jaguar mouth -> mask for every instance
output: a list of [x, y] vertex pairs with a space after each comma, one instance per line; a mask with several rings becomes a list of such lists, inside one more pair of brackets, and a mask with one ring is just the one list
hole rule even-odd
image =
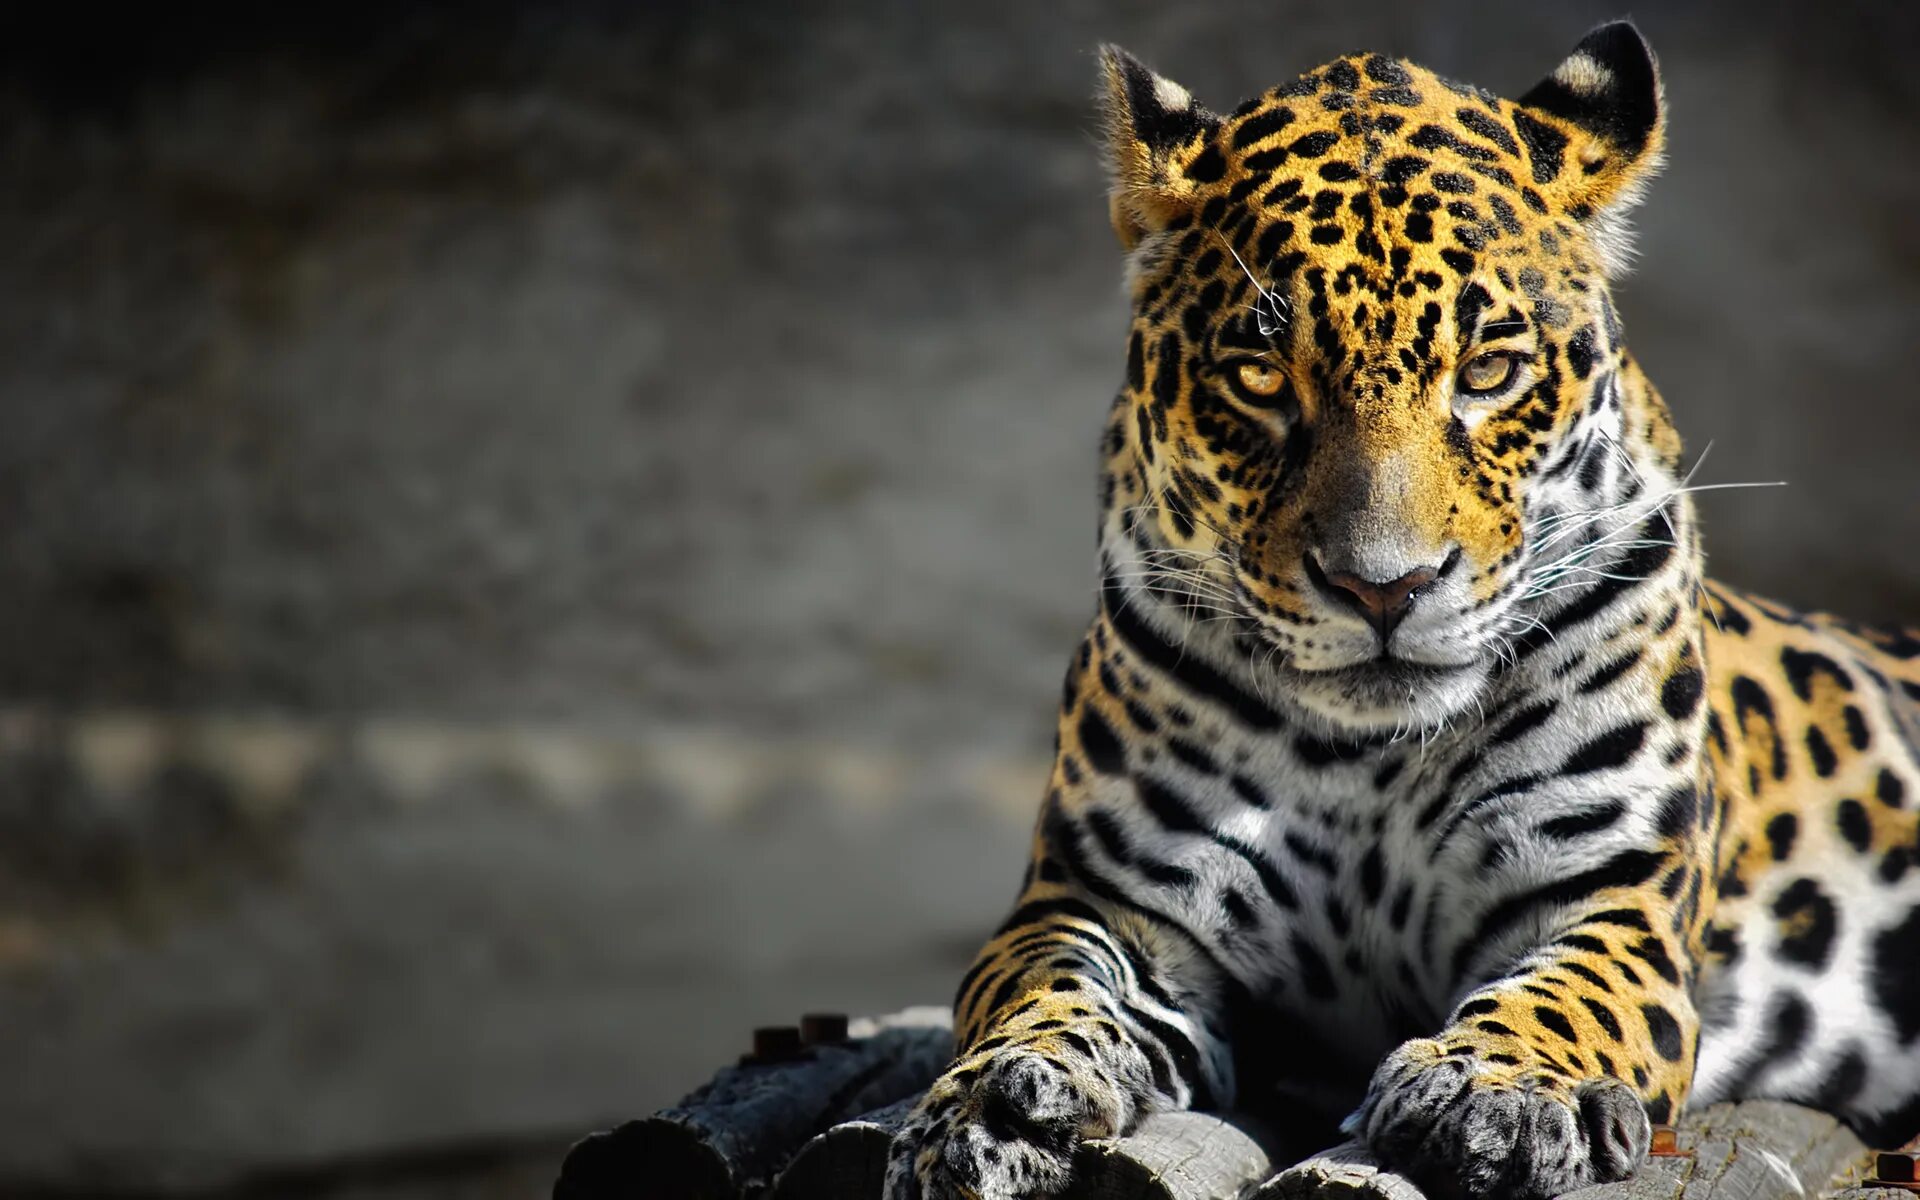
[[1489, 677], [1485, 659], [1433, 664], [1385, 654], [1372, 659], [1336, 668], [1308, 670], [1289, 663], [1276, 666], [1290, 702], [1335, 727], [1358, 733], [1375, 733], [1441, 726], [1473, 705]]
[[1401, 684], [1416, 688], [1425, 680], [1442, 680], [1481, 668], [1484, 664], [1484, 656], [1474, 655], [1451, 661], [1432, 661], [1407, 657], [1382, 648], [1371, 657], [1336, 666], [1312, 667], [1302, 665], [1289, 651], [1288, 644], [1276, 638], [1260, 624], [1257, 617], [1249, 614], [1252, 629], [1239, 640], [1249, 654], [1260, 656], [1259, 661], [1271, 663], [1273, 668], [1293, 676], [1331, 683], [1347, 680]]
[[1332, 683], [1346, 682], [1417, 690], [1426, 685], [1455, 677], [1476, 667], [1479, 660], [1470, 660], [1453, 663], [1427, 663], [1384, 653], [1376, 658], [1347, 666], [1314, 670], [1288, 665], [1288, 669], [1297, 675]]

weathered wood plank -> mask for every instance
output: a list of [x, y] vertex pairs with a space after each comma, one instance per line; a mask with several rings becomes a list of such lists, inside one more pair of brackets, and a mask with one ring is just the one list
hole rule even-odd
[[1633, 1176], [1626, 1180], [1580, 1189], [1565, 1196], [1562, 1200], [1645, 1200], [1679, 1200], [1695, 1193], [1688, 1191], [1690, 1177], [1693, 1171], [1692, 1157], [1650, 1158]]
[[890, 1143], [917, 1101], [917, 1094], [824, 1131], [806, 1143], [782, 1172], [772, 1192], [771, 1200], [878, 1200], [882, 1192]]
[[1073, 1184], [1060, 1200], [1216, 1200], [1221, 1197], [1235, 1197], [1274, 1172], [1273, 1135], [1267, 1128], [1249, 1118], [1188, 1112], [1151, 1115], [1128, 1137], [1090, 1141], [1082, 1146], [1075, 1160]]
[[1849, 1165], [1862, 1160], [1868, 1151], [1854, 1135], [1831, 1116], [1806, 1108], [1774, 1101], [1755, 1101], [1711, 1106], [1691, 1115], [1682, 1128], [1692, 1135], [1693, 1164], [1682, 1200], [1739, 1200], [1823, 1194]]
[[[1714, 1105], [1690, 1116], [1680, 1127], [1678, 1142], [1685, 1156], [1650, 1159], [1631, 1179], [1577, 1190], [1562, 1200], [1779, 1200], [1784, 1197], [1823, 1195], [1849, 1166], [1863, 1161], [1866, 1150], [1847, 1128], [1825, 1114], [1793, 1105], [1759, 1101], [1738, 1105]], [[1315, 1156], [1287, 1170], [1252, 1193], [1248, 1200], [1315, 1200], [1337, 1197], [1371, 1200], [1422, 1200], [1422, 1193], [1406, 1178], [1381, 1169], [1361, 1146], [1350, 1143]]]
[[[772, 1191], [770, 1200], [879, 1200], [889, 1145], [918, 1095], [947, 1062], [950, 1035], [944, 1010], [912, 1010], [876, 1021], [854, 1022], [845, 1044], [809, 1046], [797, 1061], [729, 1067], [674, 1108], [585, 1140], [570, 1153], [554, 1191], [555, 1200], [655, 1197], [665, 1200], [731, 1200]], [[1425, 1200], [1413, 1182], [1380, 1167], [1359, 1144], [1347, 1143], [1275, 1172], [1298, 1153], [1271, 1125], [1245, 1116], [1177, 1113], [1152, 1116], [1128, 1137], [1088, 1142], [1075, 1159], [1075, 1182], [1059, 1200], [1322, 1200]], [[1775, 1101], [1713, 1106], [1689, 1115], [1677, 1133], [1678, 1156], [1653, 1158], [1630, 1180], [1579, 1190], [1563, 1200], [1757, 1200], [1826, 1194], [1864, 1179], [1867, 1151], [1846, 1127], [1825, 1114]], [[1847, 1200], [1890, 1200], [1909, 1193], [1850, 1187]]]
[[675, 1107], [585, 1139], [569, 1152], [553, 1191], [554, 1200], [612, 1200], [647, 1195], [679, 1200], [734, 1200], [744, 1189], [767, 1183], [810, 1137], [839, 1123], [923, 1090], [951, 1057], [951, 1037], [946, 1010], [918, 1009], [875, 1021], [853, 1022], [846, 1043], [806, 1047], [789, 1062], [749, 1063], [723, 1070]]
[[[1075, 1159], [1074, 1183], [1058, 1200], [1211, 1200], [1234, 1196], [1273, 1173], [1271, 1132], [1253, 1119], [1183, 1112], [1152, 1115], [1126, 1138], [1093, 1140], [1082, 1146]], [[829, 1130], [806, 1143], [773, 1188], [772, 1200], [878, 1200], [884, 1179], [888, 1146], [913, 1105], [910, 1099]]]
[[1334, 1200], [1424, 1200], [1424, 1194], [1404, 1177], [1382, 1168], [1364, 1146], [1357, 1142], [1348, 1142], [1321, 1152], [1283, 1171], [1251, 1193], [1247, 1200]]

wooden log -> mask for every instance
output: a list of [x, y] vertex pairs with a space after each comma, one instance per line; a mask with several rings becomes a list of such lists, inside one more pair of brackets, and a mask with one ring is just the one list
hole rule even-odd
[[[813, 1019], [804, 1028], [764, 1031], [758, 1059], [723, 1071], [676, 1107], [585, 1140], [569, 1154], [553, 1193], [556, 1200], [612, 1200], [643, 1196], [663, 1200], [732, 1200], [771, 1189], [771, 1200], [879, 1200], [890, 1143], [918, 1095], [947, 1063], [950, 1037], [945, 1010], [924, 1009], [851, 1024], [842, 1043], [837, 1021]], [[1355, 1142], [1321, 1152], [1275, 1175], [1274, 1166], [1300, 1154], [1273, 1131], [1289, 1122], [1197, 1113], [1155, 1114], [1128, 1137], [1087, 1142], [1076, 1156], [1074, 1182], [1059, 1200], [1208, 1200], [1239, 1195], [1248, 1200], [1425, 1200], [1413, 1182], [1382, 1168]], [[1776, 1101], [1714, 1106], [1692, 1113], [1632, 1179], [1573, 1192], [1564, 1200], [1766, 1200], [1787, 1196], [1819, 1196], [1845, 1186], [1848, 1200], [1879, 1200], [1909, 1194], [1869, 1188], [1866, 1150], [1844, 1126], [1825, 1114]]]
[[[1647, 1193], [1619, 1189], [1606, 1194], [1591, 1188], [1579, 1194], [1582, 1200], [1641, 1200], [1641, 1196], [1675, 1197], [1679, 1200], [1770, 1200], [1774, 1197], [1827, 1194], [1838, 1176], [1867, 1157], [1867, 1149], [1847, 1127], [1825, 1113], [1772, 1100], [1708, 1106], [1682, 1122], [1682, 1149], [1692, 1149], [1691, 1169], [1679, 1191]], [[1632, 1182], [1611, 1186], [1628, 1190]]]
[[1365, 1146], [1356, 1141], [1343, 1144], [1321, 1152], [1287, 1169], [1252, 1192], [1248, 1200], [1424, 1200], [1424, 1194], [1407, 1179], [1381, 1167]]
[[1085, 1142], [1076, 1156], [1073, 1182], [1061, 1200], [1210, 1200], [1237, 1196], [1273, 1173], [1275, 1137], [1269, 1127], [1245, 1117], [1192, 1112], [1177, 1112], [1149, 1115], [1133, 1133], [1121, 1138]]
[[890, 1143], [918, 1099], [916, 1095], [826, 1130], [806, 1143], [779, 1177], [770, 1200], [878, 1200], [882, 1192]]
[[[1846, 1127], [1824, 1113], [1776, 1101], [1714, 1105], [1689, 1115], [1678, 1128], [1676, 1155], [1652, 1158], [1629, 1180], [1586, 1188], [1568, 1194], [1562, 1200], [1779, 1200], [1784, 1197], [1826, 1195], [1848, 1170], [1864, 1162], [1868, 1151]], [[1424, 1200], [1419, 1188], [1403, 1177], [1379, 1167], [1364, 1148], [1350, 1142], [1297, 1164], [1253, 1192], [1247, 1200]]]
[[[1073, 1183], [1058, 1200], [1211, 1200], [1234, 1196], [1273, 1173], [1272, 1135], [1264, 1125], [1245, 1117], [1183, 1112], [1151, 1115], [1133, 1132], [1123, 1138], [1093, 1140], [1082, 1145], [1075, 1158]], [[833, 1128], [811, 1140], [795, 1157], [774, 1188], [771, 1200], [879, 1200], [890, 1143], [913, 1106], [911, 1099]]]
[[[1426, 1200], [1420, 1189], [1404, 1177], [1383, 1169], [1355, 1142], [1322, 1152], [1247, 1191], [1270, 1171], [1277, 1143], [1269, 1129], [1241, 1118], [1178, 1112], [1151, 1117], [1130, 1137], [1087, 1143], [1076, 1160], [1075, 1181], [1061, 1200], [1199, 1200], [1244, 1194], [1250, 1200]], [[1650, 1159], [1632, 1179], [1573, 1192], [1564, 1200], [1756, 1200], [1826, 1194], [1843, 1172], [1864, 1162], [1866, 1150], [1844, 1127], [1823, 1113], [1775, 1102], [1712, 1106], [1687, 1119], [1678, 1131], [1676, 1153]], [[878, 1200], [889, 1142], [912, 1105], [905, 1102], [828, 1131], [807, 1145], [774, 1191], [774, 1200]], [[1900, 1194], [1879, 1189], [1844, 1193], [1858, 1200], [1892, 1200]]]
[[[951, 1057], [949, 1018], [945, 1009], [914, 1009], [886, 1018], [852, 1022], [846, 1042], [805, 1045], [796, 1030], [773, 1029], [755, 1037], [758, 1055], [722, 1071], [676, 1106], [585, 1139], [568, 1152], [553, 1190], [555, 1200], [734, 1200], [745, 1190], [765, 1185], [810, 1137], [839, 1123], [924, 1090]], [[814, 1031], [837, 1032], [832, 1022], [813, 1022]]]

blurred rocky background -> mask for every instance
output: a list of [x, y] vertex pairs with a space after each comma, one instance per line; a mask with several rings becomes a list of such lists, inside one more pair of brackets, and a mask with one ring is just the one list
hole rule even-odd
[[[744, 1048], [748, 1028], [819, 1008], [871, 1011], [940, 1000], [1016, 888], [1062, 662], [1091, 604], [1094, 431], [1121, 370], [1119, 276], [1089, 112], [1097, 41], [1117, 39], [1219, 107], [1349, 48], [1388, 49], [1514, 95], [1617, 4], [909, 2], [348, 3], [33, 7], [9, 14], [0, 43], [0, 1157], [0, 1195], [489, 1197], [540, 1194], [572, 1136], [669, 1102]], [[1667, 3], [1638, 13], [1667, 68], [1672, 163], [1641, 217], [1642, 270], [1622, 290], [1631, 337], [1717, 482], [1788, 479], [1788, 489], [1720, 492], [1706, 504], [1716, 571], [1794, 601], [1879, 618], [1920, 617], [1920, 392], [1911, 355], [1920, 331], [1920, 9], [1903, 4]]]

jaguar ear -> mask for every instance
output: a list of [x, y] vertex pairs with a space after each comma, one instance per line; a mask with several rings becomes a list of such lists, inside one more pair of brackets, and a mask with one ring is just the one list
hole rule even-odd
[[1554, 72], [1521, 97], [1514, 121], [1531, 163], [1533, 182], [1565, 211], [1585, 226], [1609, 277], [1624, 273], [1633, 252], [1626, 217], [1661, 164], [1664, 139], [1664, 99], [1656, 60], [1648, 43], [1629, 21], [1602, 24], [1584, 37]]
[[1130, 250], [1144, 235], [1161, 230], [1195, 206], [1196, 182], [1176, 164], [1184, 150], [1214, 132], [1221, 119], [1199, 105], [1183, 87], [1153, 72], [1116, 45], [1105, 45], [1100, 52], [1104, 85], [1102, 101], [1110, 177], [1110, 217], [1121, 243]]

